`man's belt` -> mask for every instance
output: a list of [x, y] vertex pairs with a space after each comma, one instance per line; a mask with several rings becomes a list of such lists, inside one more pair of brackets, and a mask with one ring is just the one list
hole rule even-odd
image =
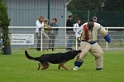
[[[92, 41], [94, 42], [89, 42], [87, 43], [90, 43], [92, 45], [96, 43], [98, 41]], [[82, 40], [83, 42], [87, 42], [87, 41], [86, 40]]]

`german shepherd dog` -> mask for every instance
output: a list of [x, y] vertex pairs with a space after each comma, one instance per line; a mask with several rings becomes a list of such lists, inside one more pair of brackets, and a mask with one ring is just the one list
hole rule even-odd
[[48, 54], [44, 54], [39, 57], [32, 57], [27, 53], [29, 52], [25, 51], [25, 54], [28, 59], [38, 61], [39, 62], [38, 65], [38, 69], [36, 70], [39, 70], [42, 64], [42, 70], [47, 69], [49, 67], [49, 63], [55, 64], [59, 64], [58, 68], [59, 70], [61, 66], [62, 67], [67, 70], [69, 70], [69, 68], [64, 65], [66, 62], [72, 59], [75, 59], [73, 58], [79, 54], [77, 53], [81, 53], [81, 50], [71, 50], [73, 51], [69, 51], [65, 53], [56, 53]]

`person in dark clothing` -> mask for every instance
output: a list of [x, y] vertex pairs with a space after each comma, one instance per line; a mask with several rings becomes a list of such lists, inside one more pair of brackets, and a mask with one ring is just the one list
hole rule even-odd
[[[50, 28], [48, 32], [49, 38], [50, 36], [49, 44], [49, 48], [53, 49], [51, 50], [54, 51], [55, 42], [56, 36], [58, 33], [58, 28]], [[59, 26], [55, 23], [57, 23], [57, 19], [55, 18], [53, 18], [52, 21], [53, 22], [49, 25], [52, 27], [57, 27]]]
[[[66, 50], [72, 50], [71, 46], [72, 48], [72, 43], [73, 39], [72, 41], [73, 37], [73, 33], [74, 35], [73, 28], [66, 28], [66, 32], [68, 36], [68, 38]], [[73, 23], [72, 20], [73, 18], [71, 14], [69, 17], [68, 15], [68, 18], [66, 22], [66, 27], [73, 27]]]
[[[68, 18], [66, 22], [66, 27], [73, 27], [73, 23], [72, 20], [73, 18], [71, 14], [69, 17], [68, 15]], [[69, 30], [68, 28], [67, 30]]]

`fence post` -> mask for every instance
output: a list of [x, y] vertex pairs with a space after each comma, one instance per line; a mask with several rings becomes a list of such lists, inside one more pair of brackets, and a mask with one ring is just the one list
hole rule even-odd
[[[108, 50], [108, 42], [106, 42], [106, 50]], [[107, 30], [108, 32], [108, 27]]]
[[41, 29], [41, 47], [40, 48], [42, 52], [43, 50], [43, 35], [42, 37], [43, 33]]
[[66, 30], [66, 26], [65, 28], [65, 49], [67, 46], [67, 41]]
[[78, 50], [78, 46], [77, 35], [77, 31], [78, 29], [76, 27], [76, 34], [75, 32], [76, 40], [75, 38], [76, 42], [76, 50]]
[[48, 0], [48, 18], [50, 21], [50, 0]]

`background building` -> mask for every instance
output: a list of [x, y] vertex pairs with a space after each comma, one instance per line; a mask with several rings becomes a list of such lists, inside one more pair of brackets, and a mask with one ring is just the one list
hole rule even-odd
[[14, 26], [35, 26], [35, 22], [38, 18], [38, 17], [42, 15], [43, 16], [46, 18], [48, 18], [48, 1], [50, 1], [50, 22], [54, 16], [55, 17], [58, 19], [57, 25], [58, 24], [60, 26], [64, 26], [65, 20], [65, 4], [70, 0], [6, 0], [6, 1], [8, 8], [9, 17], [11, 18], [11, 24], [9, 25]]

